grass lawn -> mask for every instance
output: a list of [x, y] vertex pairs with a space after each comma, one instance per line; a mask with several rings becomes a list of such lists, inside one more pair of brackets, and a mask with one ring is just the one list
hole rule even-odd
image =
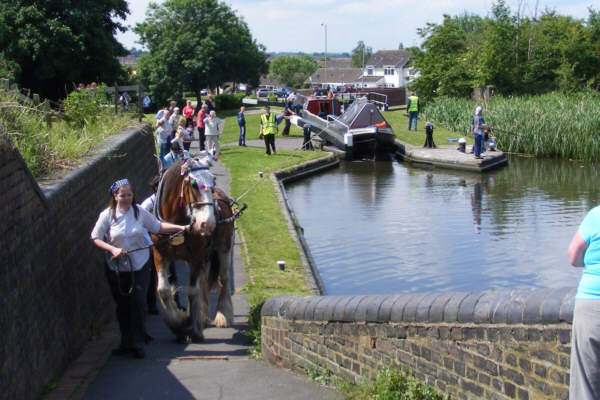
[[[409, 132], [407, 129], [408, 125], [408, 118], [404, 109], [395, 111], [387, 111], [382, 113], [390, 125], [391, 124], [395, 134], [396, 139], [409, 144], [417, 146], [422, 146], [425, 141], [425, 125], [427, 121], [426, 117], [421, 112], [419, 115], [418, 128], [416, 133], [413, 129]], [[473, 144], [473, 138], [466, 134], [460, 134], [449, 130], [439, 125], [434, 123], [434, 134], [433, 136], [435, 144], [439, 146], [450, 145], [456, 145], [456, 142], [448, 142], [447, 139], [456, 139], [462, 137], [466, 139], [468, 144]]]
[[[231, 179], [231, 197], [239, 196], [260, 180], [258, 185], [240, 201], [248, 204], [248, 209], [236, 223], [243, 235], [248, 253], [245, 258], [245, 264], [248, 280], [246, 291], [250, 296], [251, 305], [275, 294], [310, 294], [305, 281], [305, 269], [301, 262], [299, 251], [289, 232], [269, 174], [277, 170], [323, 156], [322, 152], [310, 151], [278, 150], [276, 155], [266, 156], [262, 147], [240, 147], [236, 146], [221, 146], [220, 159], [228, 169]], [[238, 143], [238, 129], [235, 111], [232, 117], [225, 117], [225, 126], [220, 143]], [[246, 114], [247, 140], [257, 139], [260, 114]], [[286, 270], [281, 272], [276, 264], [277, 260], [286, 260]], [[302, 136], [302, 130], [292, 125], [291, 136]], [[258, 171], [262, 171], [264, 178], [259, 178]], [[277, 136], [276, 141], [285, 140]], [[221, 116], [228, 114], [222, 111]]]

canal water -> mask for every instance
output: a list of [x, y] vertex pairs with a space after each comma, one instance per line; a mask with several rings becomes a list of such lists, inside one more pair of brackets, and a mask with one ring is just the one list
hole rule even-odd
[[469, 291], [499, 288], [555, 287], [576, 286], [582, 269], [570, 267], [566, 253], [569, 242], [586, 212], [600, 201], [600, 171], [596, 166], [562, 161], [512, 157], [507, 166], [489, 173], [475, 174], [442, 169], [428, 170], [397, 162], [342, 162], [341, 167], [286, 185], [287, 193], [329, 295], [382, 294], [439, 291]]

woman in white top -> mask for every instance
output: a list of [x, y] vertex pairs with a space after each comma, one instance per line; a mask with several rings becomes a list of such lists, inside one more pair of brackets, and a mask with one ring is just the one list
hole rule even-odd
[[143, 342], [146, 307], [146, 295], [150, 276], [148, 264], [150, 256], [148, 231], [155, 233], [171, 233], [184, 231], [188, 227], [159, 221], [150, 213], [136, 204], [129, 181], [124, 178], [113, 183], [109, 190], [111, 196], [109, 206], [101, 212], [91, 234], [92, 241], [99, 248], [109, 253], [106, 264], [106, 274], [113, 297], [117, 305], [117, 317], [121, 333], [121, 346], [112, 352], [116, 355], [132, 354], [135, 358], [145, 358], [145, 352], [141, 346]]
[[213, 149], [215, 150], [214, 154], [219, 153], [219, 136], [222, 132], [223, 128], [223, 121], [217, 117], [215, 111], [211, 110], [208, 117], [204, 119], [205, 129], [205, 134], [207, 143], [206, 147], [209, 151]]

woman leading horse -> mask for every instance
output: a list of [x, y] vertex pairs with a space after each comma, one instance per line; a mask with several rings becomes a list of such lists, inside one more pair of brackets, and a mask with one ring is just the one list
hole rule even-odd
[[[218, 287], [219, 293], [214, 324], [218, 327], [226, 327], [231, 325], [233, 317], [229, 276], [233, 236], [233, 213], [231, 207], [231, 201], [222, 191], [215, 187], [215, 177], [209, 170], [210, 165], [209, 156], [202, 159], [190, 159], [176, 162], [165, 171], [158, 189], [154, 212], [159, 219], [176, 224], [190, 224], [190, 229], [183, 241], [170, 241], [153, 234], [155, 264], [158, 275], [158, 294], [164, 311], [163, 315], [166, 323], [181, 342], [189, 338], [196, 342], [204, 340], [203, 331], [209, 321], [209, 308], [208, 295], [211, 288]], [[169, 285], [167, 268], [170, 262], [177, 259], [186, 261], [190, 269], [190, 281], [186, 291], [189, 301], [188, 311], [179, 310], [174, 300], [174, 294], [177, 289]]]
[[145, 358], [145, 353], [142, 346], [144, 340], [146, 308], [146, 295], [150, 274], [148, 265], [149, 255], [148, 231], [165, 233], [184, 232], [187, 226], [158, 221], [151, 213], [136, 205], [130, 183], [126, 178], [113, 183], [109, 190], [111, 198], [108, 207], [101, 212], [91, 234], [92, 241], [99, 248], [106, 251], [109, 255], [106, 260], [106, 274], [112, 294], [117, 306], [117, 317], [121, 334], [121, 345], [112, 352], [116, 355], [132, 354], [135, 358]]

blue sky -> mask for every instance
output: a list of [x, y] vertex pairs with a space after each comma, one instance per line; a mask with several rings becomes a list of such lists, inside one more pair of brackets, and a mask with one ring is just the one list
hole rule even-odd
[[[254, 38], [265, 46], [269, 52], [290, 51], [300, 51], [308, 53], [325, 51], [325, 29], [323, 23], [327, 25], [327, 52], [350, 52], [360, 39], [375, 50], [396, 49], [401, 41], [405, 47], [420, 44], [421, 40], [416, 31], [420, 27], [424, 27], [427, 22], [441, 23], [444, 14], [456, 15], [465, 11], [483, 16], [489, 13], [494, 0], [359, 0], [241, 0], [237, 1], [225, 0], [247, 23]], [[538, 0], [538, 15], [546, 8], [556, 10], [559, 14], [568, 15], [578, 18], [588, 18], [588, 7], [593, 6], [596, 10], [600, 9], [600, 0]], [[130, 15], [124, 24], [132, 26], [139, 22], [143, 21], [149, 0], [129, 0]], [[537, 0], [506, 0], [507, 5], [515, 12], [520, 4], [524, 15], [533, 17]], [[128, 48], [141, 46], [135, 43], [137, 36], [132, 32], [117, 35], [118, 40]]]

